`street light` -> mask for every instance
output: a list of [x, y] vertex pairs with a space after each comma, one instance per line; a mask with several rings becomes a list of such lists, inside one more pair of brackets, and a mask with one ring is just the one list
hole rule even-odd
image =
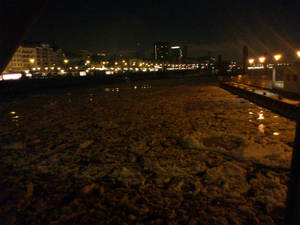
[[252, 65], [253, 64], [255, 60], [252, 58], [250, 59], [249, 60], [249, 64]]
[[[35, 59], [34, 58], [30, 58], [29, 61], [31, 65], [33, 65], [35, 61]], [[32, 66], [31, 67], [32, 69]]]
[[281, 54], [278, 54], [274, 55], [274, 58], [276, 62], [280, 60], [282, 57], [282, 55]]
[[86, 64], [90, 64], [90, 60], [86, 60]]
[[298, 53], [296, 53], [299, 58], [300, 58], [300, 50], [298, 51], [296, 52]]
[[266, 59], [266, 57], [260, 57], [259, 60], [260, 63], [264, 63]]
[[276, 72], [277, 68], [277, 63], [282, 57], [282, 55], [281, 54], [278, 54], [274, 55], [274, 58], [276, 62], [274, 65], [272, 75], [272, 85], [274, 89], [276, 81], [276, 76], [277, 70]]
[[70, 61], [68, 59], [64, 59], [64, 63], [66, 64]]

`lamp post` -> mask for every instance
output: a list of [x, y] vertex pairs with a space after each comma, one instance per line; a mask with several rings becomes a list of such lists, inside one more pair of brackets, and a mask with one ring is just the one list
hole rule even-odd
[[282, 57], [282, 56], [281, 54], [277, 54], [273, 56], [275, 61], [273, 68], [272, 75], [272, 85], [273, 89], [275, 87], [276, 77], [277, 64], [278, 62]]
[[[67, 68], [67, 63], [68, 65], [69, 61], [68, 59], [64, 59], [63, 61], [65, 65], [64, 69], [67, 70], [68, 66]], [[63, 70], [63, 72], [64, 72], [64, 71]]]
[[266, 57], [262, 56], [263, 57], [259, 57], [259, 62], [263, 64], [265, 63], [266, 59]]
[[31, 65], [30, 71], [31, 69], [32, 71], [32, 67], [35, 62], [35, 59], [34, 58], [30, 58], [29, 61]]
[[265, 76], [266, 72], [266, 67], [265, 63], [266, 61], [266, 57], [264, 56], [262, 56], [258, 58], [259, 62], [262, 64], [263, 68], [263, 76]]
[[[249, 66], [252, 66], [254, 64], [255, 60], [254, 58], [250, 58], [249, 60], [248, 58], [248, 62]], [[254, 74], [252, 72], [250, 73], [247, 72], [247, 76], [248, 74], [249, 76]], [[248, 71], [248, 67], [246, 65], [247, 68], [246, 68], [243, 70]]]
[[274, 55], [274, 58], [277, 63], [282, 57], [282, 55], [281, 54], [278, 54]]
[[253, 65], [255, 61], [253, 58], [251, 58], [248, 60], [249, 64], [249, 65]]

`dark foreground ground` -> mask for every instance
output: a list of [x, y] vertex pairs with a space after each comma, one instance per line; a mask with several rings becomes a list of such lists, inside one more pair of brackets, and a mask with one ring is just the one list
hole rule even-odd
[[86, 88], [20, 97], [0, 103], [0, 224], [133, 224], [206, 224], [213, 225], [282, 224], [285, 202], [295, 123], [257, 106], [197, 77], [193, 78], [145, 82], [134, 84]]

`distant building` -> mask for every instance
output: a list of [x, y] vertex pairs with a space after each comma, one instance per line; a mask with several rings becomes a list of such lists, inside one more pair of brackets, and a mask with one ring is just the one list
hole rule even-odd
[[168, 61], [169, 59], [169, 54], [170, 46], [168, 42], [159, 42], [154, 44], [154, 59], [157, 61]]
[[135, 57], [139, 59], [145, 59], [145, 53], [144, 49], [137, 49], [135, 52]]
[[46, 67], [50, 67], [55, 65], [57, 66], [61, 65], [63, 60], [64, 55], [62, 50], [53, 51], [55, 50], [47, 44], [42, 44], [34, 42], [26, 42], [19, 46], [19, 47], [13, 56], [5, 70], [5, 72], [23, 72], [31, 69], [36, 67], [42, 70]]
[[24, 70], [28, 70], [32, 67], [36, 67], [37, 65], [37, 51], [35, 47], [26, 47], [20, 46], [14, 54], [3, 73], [8, 72], [24, 72]]
[[136, 50], [134, 52], [134, 57], [138, 59], [145, 59], [145, 52], [143, 44], [142, 44], [139, 42], [137, 42], [136, 45]]
[[170, 49], [170, 61], [173, 63], [180, 63], [182, 62], [183, 54], [183, 50], [181, 46], [171, 46]]
[[189, 46], [186, 45], [182, 46], [182, 48], [183, 58], [187, 58], [188, 56], [188, 47]]
[[81, 50], [80, 49], [79, 54], [82, 60], [85, 60], [90, 58], [92, 54], [90, 51], [86, 50]]

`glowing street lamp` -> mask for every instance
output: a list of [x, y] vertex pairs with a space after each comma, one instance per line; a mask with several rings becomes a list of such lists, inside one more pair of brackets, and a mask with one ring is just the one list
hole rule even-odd
[[[275, 63], [273, 68], [272, 77], [272, 84], [274, 88], [275, 86], [276, 80], [277, 64]], [[276, 54], [275, 56], [274, 54], [274, 58], [277, 63], [282, 57], [282, 55], [280, 54]]]
[[86, 60], [86, 64], [90, 64], [90, 60]]
[[300, 59], [300, 50], [296, 52], [297, 55]]
[[64, 63], [66, 64], [70, 61], [68, 59], [64, 59]]
[[252, 58], [248, 60], [250, 65], [252, 65], [253, 64], [255, 60]]
[[[30, 58], [29, 60], [30, 64], [33, 65], [35, 61], [35, 59], [34, 58]], [[32, 66], [31, 66], [31, 67], [32, 67]]]
[[264, 63], [266, 59], [266, 57], [260, 57], [259, 60], [260, 63]]
[[278, 54], [274, 55], [274, 57], [275, 61], [279, 61], [282, 57], [282, 55], [281, 54]]

